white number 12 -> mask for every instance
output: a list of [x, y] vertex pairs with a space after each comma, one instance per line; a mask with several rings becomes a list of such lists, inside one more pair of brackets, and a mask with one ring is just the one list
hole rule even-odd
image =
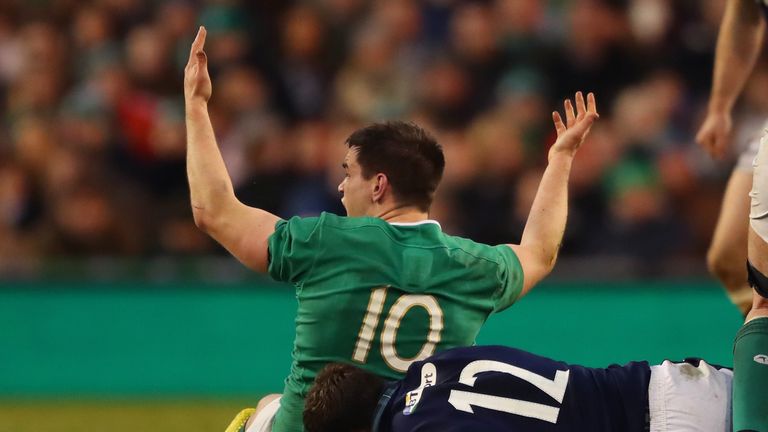
[[[448, 401], [455, 409], [470, 413], [474, 413], [472, 406], [494, 410], [542, 420], [556, 424], [560, 408], [539, 403], [478, 393], [455, 390], [451, 390]], [[557, 371], [553, 380], [551, 380], [527, 370], [502, 362], [486, 360], [478, 360], [467, 365], [461, 372], [459, 382], [473, 387], [479, 373], [486, 372], [501, 372], [510, 374], [529, 382], [560, 403], [562, 403], [569, 377], [569, 371]]]

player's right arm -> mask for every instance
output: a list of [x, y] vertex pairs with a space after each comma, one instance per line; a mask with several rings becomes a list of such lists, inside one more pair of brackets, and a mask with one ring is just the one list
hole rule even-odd
[[268, 240], [280, 218], [263, 210], [246, 206], [236, 198], [233, 186], [217, 144], [207, 108], [212, 92], [212, 86], [207, 67], [207, 58], [203, 50], [207, 31], [201, 27], [192, 45], [188, 63], [185, 69], [184, 85], [187, 135], [187, 170], [193, 215], [197, 226], [210, 235], [245, 265], [257, 271], [266, 272], [268, 267]]
[[575, 154], [587, 136], [592, 125], [598, 116], [594, 94], [589, 93], [586, 105], [582, 93], [578, 92], [575, 99], [576, 105], [575, 113], [570, 100], [565, 101], [565, 124], [558, 112], [553, 112], [553, 119], [557, 134], [557, 140], [550, 150], [548, 165], [543, 175], [525, 226], [520, 245], [509, 244], [519, 259], [523, 272], [523, 287], [519, 296], [523, 295], [551, 272], [554, 266], [565, 229], [568, 209], [568, 186], [570, 171]]
[[725, 154], [732, 126], [731, 112], [736, 101], [750, 75], [760, 51], [765, 25], [758, 1], [752, 0], [728, 0], [721, 24], [717, 42], [712, 89], [706, 118], [696, 136], [696, 140], [712, 157], [721, 157]]

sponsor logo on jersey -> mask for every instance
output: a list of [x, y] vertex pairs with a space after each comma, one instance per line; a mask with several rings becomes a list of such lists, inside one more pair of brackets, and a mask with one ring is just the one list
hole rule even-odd
[[758, 354], [752, 359], [756, 362], [764, 365], [768, 365], [768, 355], [764, 354]]
[[436, 369], [433, 363], [427, 363], [422, 366], [421, 373], [421, 382], [419, 387], [406, 393], [405, 402], [405, 407], [403, 411], [403, 415], [410, 415], [415, 409], [421, 399], [423, 390], [434, 385], [436, 381]]

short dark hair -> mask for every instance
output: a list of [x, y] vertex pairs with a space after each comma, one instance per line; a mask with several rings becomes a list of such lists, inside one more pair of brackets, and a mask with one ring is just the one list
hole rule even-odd
[[370, 431], [374, 413], [379, 399], [384, 389], [385, 382], [382, 378], [352, 365], [339, 363], [331, 363], [324, 367], [317, 376], [313, 386], [306, 396], [303, 414], [303, 419], [306, 432], [349, 432]]
[[411, 122], [391, 121], [390, 122], [378, 123], [359, 129], [350, 135], [346, 142], [350, 149], [357, 148], [357, 159], [362, 168], [362, 175], [368, 180], [377, 173], [384, 173], [392, 187], [395, 198], [402, 204], [413, 205], [424, 211], [428, 211], [439, 183], [442, 177], [445, 164], [442, 148], [428, 132]]

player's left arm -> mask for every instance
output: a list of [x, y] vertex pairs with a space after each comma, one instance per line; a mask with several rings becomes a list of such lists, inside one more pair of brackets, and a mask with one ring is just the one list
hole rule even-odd
[[217, 144], [208, 111], [208, 102], [212, 94], [212, 85], [207, 66], [207, 58], [203, 50], [206, 36], [206, 29], [201, 27], [192, 45], [188, 63], [185, 69], [184, 87], [186, 115], [187, 143], [187, 170], [193, 215], [197, 226], [210, 235], [245, 265], [257, 271], [266, 272], [268, 267], [268, 240], [280, 218], [266, 211], [244, 205], [236, 198], [232, 183]]
[[564, 102], [566, 120], [565, 124], [558, 112], [553, 112], [553, 118], [558, 138], [550, 150], [548, 165], [543, 175], [537, 192], [519, 245], [509, 244], [516, 254], [523, 270], [524, 280], [520, 296], [524, 295], [534, 286], [551, 272], [555, 264], [566, 226], [568, 207], [568, 185], [570, 172], [574, 156], [588, 134], [591, 127], [598, 117], [594, 94], [589, 93], [585, 104], [582, 93], [578, 92], [575, 97], [576, 111], [569, 99]]

